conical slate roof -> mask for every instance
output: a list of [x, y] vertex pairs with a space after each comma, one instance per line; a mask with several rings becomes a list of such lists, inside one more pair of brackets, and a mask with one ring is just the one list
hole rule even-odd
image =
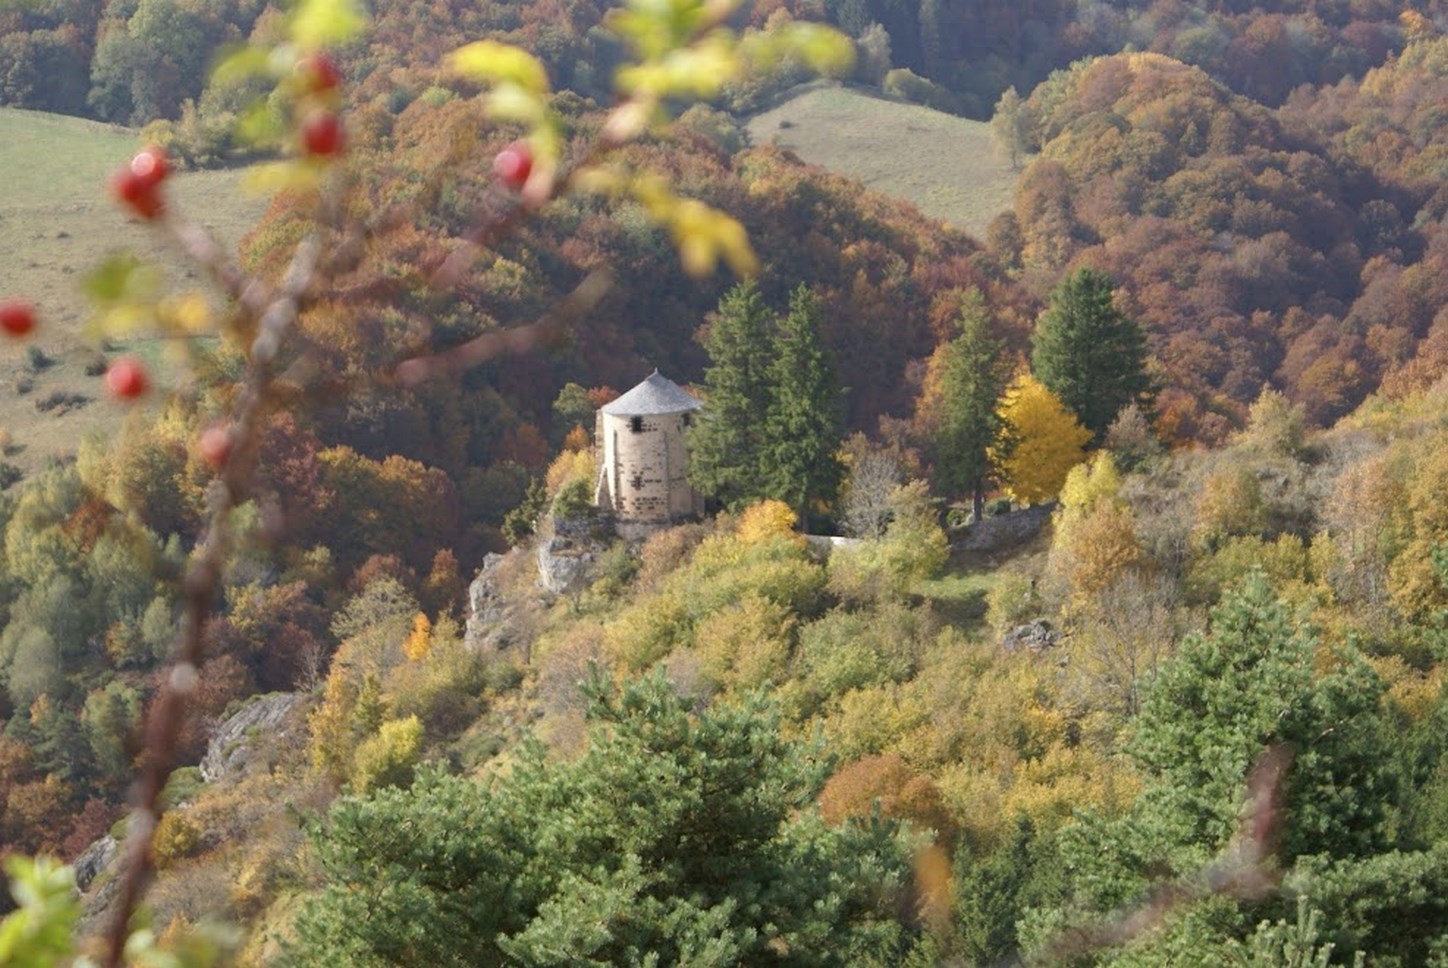
[[655, 370], [651, 375], [626, 393], [601, 408], [604, 414], [625, 417], [680, 413], [702, 409], [701, 401]]

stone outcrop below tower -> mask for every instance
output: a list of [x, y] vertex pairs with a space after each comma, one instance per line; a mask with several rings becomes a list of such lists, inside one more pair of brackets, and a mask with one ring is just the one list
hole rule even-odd
[[599, 473], [595, 490], [595, 505], [614, 514], [620, 536], [631, 539], [641, 537], [654, 530], [703, 514], [703, 499], [688, 483], [688, 456], [684, 437], [695, 413], [703, 407], [700, 401], [655, 370], [648, 378], [598, 411], [596, 429]]

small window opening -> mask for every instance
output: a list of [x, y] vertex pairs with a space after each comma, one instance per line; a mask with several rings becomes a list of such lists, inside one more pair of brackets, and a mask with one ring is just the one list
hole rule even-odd
[[639, 416], [630, 417], [630, 428], [633, 433], [639, 433], [643, 432], [643, 418]]
[[688, 412], [683, 414], [682, 421], [684, 427], [690, 427], [692, 423], [692, 414]]

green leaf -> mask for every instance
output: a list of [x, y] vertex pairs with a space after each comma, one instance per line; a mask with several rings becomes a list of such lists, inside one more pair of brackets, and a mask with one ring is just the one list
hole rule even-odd
[[82, 288], [88, 297], [97, 303], [104, 304], [127, 300], [151, 298], [160, 290], [162, 279], [161, 271], [156, 267], [146, 263], [129, 251], [116, 251], [109, 254], [82, 280]]
[[237, 123], [237, 135], [246, 143], [254, 145], [270, 145], [280, 141], [285, 130], [282, 117], [267, 100], [258, 100], [246, 108]]
[[291, 20], [291, 38], [300, 49], [307, 51], [344, 44], [356, 38], [365, 27], [367, 19], [362, 7], [354, 0], [301, 0]]
[[520, 48], [490, 40], [484, 40], [468, 44], [449, 55], [446, 63], [450, 70], [476, 81], [498, 85], [510, 83], [529, 93], [540, 96], [548, 93], [549, 85], [546, 70], [538, 59]]
[[252, 77], [270, 74], [270, 54], [265, 48], [254, 46], [243, 46], [233, 50], [219, 61], [212, 72], [212, 82], [218, 85], [226, 86], [238, 83]]
[[542, 97], [510, 81], [498, 84], [489, 95], [487, 104], [488, 116], [496, 120], [521, 123], [531, 126], [540, 123], [546, 116], [546, 106]]
[[694, 46], [672, 51], [661, 59], [621, 69], [616, 77], [621, 90], [649, 94], [657, 97], [684, 96], [706, 99], [716, 96], [725, 84], [738, 78], [743, 70], [743, 65], [736, 53], [732, 35], [728, 30], [714, 32]]
[[792, 22], [770, 31], [750, 33], [741, 43], [741, 50], [751, 69], [756, 72], [768, 73], [788, 58], [799, 58], [812, 72], [837, 77], [848, 73], [853, 67], [855, 53], [853, 42], [837, 30], [820, 24], [799, 22]]

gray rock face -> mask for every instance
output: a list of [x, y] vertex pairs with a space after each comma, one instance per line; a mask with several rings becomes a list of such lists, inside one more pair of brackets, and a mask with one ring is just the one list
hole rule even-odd
[[562, 595], [579, 587], [597, 556], [596, 551], [589, 546], [580, 546], [570, 538], [556, 536], [539, 542], [537, 549], [537, 559], [540, 585], [546, 590], [554, 594]]
[[502, 651], [514, 646], [519, 633], [518, 622], [518, 603], [509, 601], [502, 590], [499, 572], [507, 556], [491, 553], [485, 556], [484, 564], [469, 587], [469, 605], [464, 637], [465, 645], [472, 650]]
[[73, 863], [77, 887], [82, 891], [86, 890], [99, 874], [111, 865], [118, 852], [118, 842], [108, 834], [90, 844]]
[[985, 519], [966, 528], [962, 537], [955, 542], [956, 546], [968, 551], [989, 552], [1022, 544], [1036, 536], [1049, 520], [1055, 508], [1055, 501]]
[[1050, 623], [1043, 619], [1038, 619], [1029, 623], [1015, 627], [1003, 636], [1001, 645], [1009, 651], [1015, 651], [1023, 648], [1037, 652], [1055, 645], [1061, 637], [1061, 633], [1051, 627]]
[[206, 753], [199, 766], [202, 777], [208, 783], [240, 774], [250, 762], [258, 745], [275, 746], [275, 740], [301, 725], [301, 717], [292, 715], [307, 699], [300, 693], [272, 693], [255, 699], [215, 728], [210, 739]]
[[502, 622], [505, 604], [496, 583], [495, 576], [504, 555], [490, 553], [485, 556], [482, 567], [468, 589], [468, 612], [465, 629], [465, 642], [468, 647], [476, 649], [486, 642], [490, 634]]
[[595, 561], [607, 548], [605, 536], [610, 531], [608, 524], [602, 516], [587, 516], [582, 518], [553, 520], [553, 535], [540, 538], [537, 548], [537, 559], [540, 587], [553, 594], [562, 595], [577, 590], [585, 584]]

